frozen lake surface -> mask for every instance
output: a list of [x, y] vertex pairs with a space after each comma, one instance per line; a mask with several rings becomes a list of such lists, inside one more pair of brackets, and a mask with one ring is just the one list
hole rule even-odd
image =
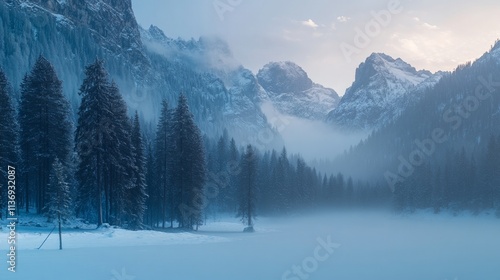
[[[36, 250], [51, 229], [31, 227], [18, 228], [17, 273], [7, 272], [8, 264], [2, 261], [0, 279], [47, 280], [61, 279], [84, 280], [134, 280], [151, 279], [190, 280], [210, 279], [251, 280], [281, 279], [358, 280], [369, 279], [392, 280], [500, 280], [500, 221], [493, 214], [476, 216], [461, 214], [455, 217], [449, 214], [435, 215], [425, 212], [409, 215], [398, 215], [390, 213], [360, 211], [356, 212], [338, 212], [283, 218], [259, 218], [256, 223], [256, 233], [242, 233], [244, 226], [232, 218], [212, 219], [197, 232], [190, 233], [141, 231], [133, 232], [113, 228], [94, 230], [74, 230], [64, 233], [64, 250], [59, 252], [57, 234], [52, 235], [41, 250]], [[6, 260], [8, 230], [4, 226], [0, 236], [0, 248]]]

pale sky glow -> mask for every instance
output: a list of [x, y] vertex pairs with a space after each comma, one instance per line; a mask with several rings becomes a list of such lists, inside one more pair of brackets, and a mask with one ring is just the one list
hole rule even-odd
[[[341, 95], [353, 83], [355, 68], [373, 52], [383, 52], [395, 58], [400, 57], [418, 69], [425, 69], [433, 71], [454, 69], [458, 65], [477, 58], [487, 51], [500, 35], [500, 0], [459, 1], [401, 0], [398, 6], [395, 0], [370, 0], [348, 1], [314, 0], [272, 0], [193, 0], [183, 1], [161, 0], [132, 0], [138, 22], [146, 29], [151, 24], [159, 26], [169, 37], [185, 39], [216, 35], [228, 42], [236, 59], [255, 73], [269, 61], [293, 61], [305, 69], [313, 81], [335, 89]], [[355, 39], [361, 30], [368, 40], [356, 45]], [[342, 44], [354, 47], [349, 56], [341, 49]], [[390, 14], [390, 19], [382, 17], [378, 22], [373, 14]], [[389, 5], [396, 5], [399, 13], [389, 13]]]

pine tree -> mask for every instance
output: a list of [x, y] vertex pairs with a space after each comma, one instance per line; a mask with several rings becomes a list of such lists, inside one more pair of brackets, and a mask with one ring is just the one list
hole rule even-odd
[[47, 202], [45, 206], [45, 212], [50, 222], [53, 218], [57, 219], [59, 232], [59, 249], [62, 250], [62, 222], [71, 216], [71, 195], [66, 172], [64, 167], [57, 157], [52, 166], [47, 194]]
[[256, 185], [257, 165], [258, 163], [255, 151], [251, 145], [248, 145], [245, 153], [242, 158], [241, 163], [240, 183], [239, 188], [238, 194], [239, 198], [239, 208], [237, 216], [241, 218], [242, 222], [248, 226], [245, 231], [249, 232], [253, 232], [253, 223], [255, 218], [256, 210], [255, 212], [256, 201], [255, 203], [256, 195]]
[[286, 213], [290, 210], [291, 204], [290, 183], [289, 185], [290, 166], [287, 154], [286, 148], [284, 146], [277, 162], [275, 170], [276, 181], [275, 182], [276, 186], [275, 193], [275, 197], [277, 205], [278, 211], [282, 213]]
[[127, 214], [134, 212], [133, 208], [138, 205], [133, 206], [127, 193], [130, 189], [134, 188], [135, 181], [134, 174], [138, 174], [138, 168], [135, 164], [134, 155], [134, 148], [132, 144], [132, 124], [128, 116], [126, 104], [122, 97], [116, 84], [112, 82], [109, 90], [111, 114], [111, 118], [109, 122], [113, 124], [107, 127], [110, 131], [109, 137], [103, 139], [106, 150], [105, 165], [105, 173], [109, 179], [105, 181], [104, 187], [105, 191], [106, 212], [106, 220], [116, 225], [121, 226]]
[[259, 190], [257, 198], [259, 208], [262, 213], [270, 211], [272, 208], [273, 201], [271, 197], [270, 187], [269, 187], [271, 176], [270, 163], [270, 159], [271, 155], [269, 151], [264, 153], [258, 165], [257, 188]]
[[481, 207], [484, 209], [490, 209], [494, 207], [495, 201], [500, 193], [497, 189], [500, 184], [500, 146], [498, 140], [493, 136], [491, 136], [488, 142], [486, 150], [486, 154], [483, 160], [482, 175], [482, 179], [480, 184], [481, 190], [480, 189]]
[[172, 113], [165, 99], [162, 103], [162, 107], [159, 121], [157, 127], [155, 143], [155, 173], [156, 175], [155, 186], [152, 191], [151, 196], [156, 198], [155, 205], [161, 216], [162, 227], [164, 228], [168, 217], [170, 220], [170, 225], [172, 228], [175, 217], [175, 208], [176, 204], [174, 200], [175, 199], [174, 188], [173, 184], [169, 180], [169, 168], [171, 157], [170, 153], [171, 151], [170, 144], [171, 123]]
[[353, 199], [354, 191], [354, 185], [352, 177], [349, 177], [346, 184], [345, 195], [346, 193], [346, 200], [348, 203], [352, 203]]
[[203, 194], [203, 186], [206, 180], [206, 172], [205, 153], [200, 130], [195, 124], [193, 116], [189, 110], [186, 98], [182, 93], [179, 98], [177, 107], [173, 115], [172, 124], [172, 128], [170, 136], [170, 151], [171, 159], [169, 162], [169, 175], [176, 190], [175, 209], [178, 209], [177, 219], [181, 227], [189, 229], [197, 228], [202, 222], [202, 211], [204, 207]]
[[144, 154], [144, 148], [138, 115], [136, 110], [134, 119], [132, 135], [132, 144], [134, 153], [133, 158], [134, 156], [135, 173], [133, 177], [134, 181], [134, 184], [132, 188], [127, 190], [127, 194], [129, 203], [128, 209], [129, 221], [129, 227], [134, 230], [141, 229], [143, 226], [143, 219], [145, 212], [147, 195], [146, 191], [147, 187], [146, 182], [146, 158]]
[[312, 201], [312, 194], [310, 190], [311, 186], [307, 186], [306, 181], [306, 165], [305, 161], [301, 158], [297, 159], [296, 173], [295, 184], [296, 184], [297, 196], [303, 203], [310, 204]]
[[102, 61], [96, 59], [96, 62], [86, 67], [84, 80], [79, 93], [82, 99], [78, 114], [78, 122], [75, 139], [75, 148], [79, 158], [77, 170], [77, 178], [79, 183], [78, 196], [78, 209], [77, 213], [87, 211], [85, 214], [92, 216], [96, 210], [97, 214], [97, 221], [98, 227], [104, 223], [103, 218], [104, 168], [104, 159], [106, 156], [106, 147], [103, 139], [108, 137], [112, 123], [110, 119], [110, 100], [108, 75], [104, 68]]
[[223, 136], [221, 136], [218, 141], [217, 144], [217, 156], [216, 161], [217, 165], [215, 171], [219, 172], [224, 170], [226, 166], [228, 156], [227, 155], [227, 138]]
[[[227, 174], [228, 153], [227, 132], [225, 129], [224, 136], [219, 137], [215, 150], [215, 159], [216, 165], [213, 170], [214, 174]], [[230, 189], [228, 186], [224, 186], [224, 188], [219, 188], [219, 193], [217, 197], [217, 203], [218, 209], [224, 210], [226, 211], [230, 209], [231, 198]]]
[[79, 110], [79, 117], [75, 140], [76, 148], [79, 159], [77, 170], [77, 178], [79, 183], [78, 194], [78, 212], [89, 217], [96, 215], [98, 227], [105, 222], [111, 222], [120, 226], [125, 210], [125, 189], [133, 187], [132, 177], [135, 171], [132, 153], [131, 135], [132, 129], [130, 121], [127, 115], [127, 107], [121, 96], [117, 87], [114, 83], [110, 83], [102, 61], [96, 59], [96, 62], [86, 68], [86, 76], [80, 90], [82, 100]]
[[[24, 200], [24, 204], [26, 213], [30, 212], [32, 196], [32, 183], [34, 180], [34, 173], [35, 165], [31, 164], [31, 163], [35, 162], [35, 155], [32, 151], [31, 143], [34, 140], [30, 140], [28, 136], [32, 134], [27, 131], [23, 131], [21, 127], [19, 127], [20, 162], [22, 167], [21, 175], [23, 179], [22, 195]], [[21, 90], [21, 103], [19, 106], [19, 116], [18, 114], [19, 123], [23, 123], [23, 118], [27, 121], [29, 120], [28, 115], [23, 116], [22, 111], [23, 101], [26, 97], [29, 91], [29, 77], [26, 73], [20, 86]]]
[[0, 220], [2, 219], [7, 195], [7, 187], [5, 187], [5, 178], [7, 178], [7, 166], [16, 166], [18, 162], [18, 148], [17, 144], [18, 140], [18, 134], [17, 123], [15, 118], [15, 114], [9, 94], [10, 90], [10, 86], [2, 69], [0, 69], [0, 169], [1, 167], [0, 174], [1, 178], [0, 185], [4, 185], [0, 190]]
[[[57, 156], [63, 165], [68, 166], [71, 147], [72, 122], [70, 115], [70, 106], [62, 91], [62, 83], [58, 78], [52, 65], [41, 55], [36, 62], [30, 74], [26, 76], [21, 87], [20, 124], [21, 129], [20, 142], [24, 169], [29, 172], [24, 175], [29, 176], [26, 187], [28, 192], [31, 182], [35, 187], [37, 212], [40, 213], [44, 210], [46, 195], [46, 189], [52, 164]], [[27, 205], [31, 198], [27, 195]]]
[[147, 169], [146, 178], [147, 192], [148, 196], [146, 200], [146, 222], [152, 229], [159, 220], [158, 215], [161, 213], [159, 209], [159, 200], [160, 198], [157, 192], [156, 187], [156, 177], [154, 155], [153, 150], [151, 142], [148, 142], [147, 147]]
[[229, 177], [230, 182], [224, 191], [227, 196], [228, 209], [232, 212], [236, 211], [238, 206], [237, 203], [236, 196], [239, 182], [238, 177], [240, 171], [241, 173], [241, 169], [239, 165], [240, 156], [234, 137], [229, 142], [228, 158], [228, 162], [226, 168], [229, 174], [230, 178]]
[[127, 107], [115, 83], [110, 83], [102, 61], [96, 59], [96, 62], [86, 68], [86, 76], [80, 90], [82, 100], [79, 110], [79, 117], [75, 140], [76, 148], [79, 159], [77, 170], [77, 178], [79, 183], [78, 194], [78, 214], [84, 214], [88, 217], [97, 217], [98, 227], [105, 222], [121, 226], [125, 217], [138, 214], [135, 210], [141, 211], [127, 194], [128, 190], [133, 189], [137, 181], [135, 177], [138, 173], [138, 168], [135, 163], [134, 156], [134, 148], [132, 144], [132, 125], [127, 114]]

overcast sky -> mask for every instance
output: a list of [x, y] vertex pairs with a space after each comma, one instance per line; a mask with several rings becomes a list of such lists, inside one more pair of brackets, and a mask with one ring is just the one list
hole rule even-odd
[[[362, 0], [356, 1], [304, 0], [133, 0], [135, 14], [140, 25], [147, 28], [152, 24], [159, 26], [169, 37], [186, 39], [215, 34], [228, 42], [236, 59], [255, 73], [269, 61], [292, 61], [304, 68], [314, 82], [333, 88], [341, 95], [352, 84], [357, 66], [373, 52], [383, 52], [396, 58], [400, 57], [418, 69], [425, 69], [433, 71], [454, 69], [458, 65], [477, 58], [489, 49], [496, 39], [500, 38], [500, 0], [457, 1], [445, 0]], [[373, 12], [379, 15], [377, 19]]]

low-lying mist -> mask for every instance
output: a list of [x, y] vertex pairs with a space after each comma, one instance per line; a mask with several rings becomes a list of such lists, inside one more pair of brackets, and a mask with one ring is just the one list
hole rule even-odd
[[283, 138], [285, 146], [289, 153], [300, 154], [307, 161], [317, 161], [325, 160], [329, 161], [333, 160], [339, 155], [343, 153], [351, 147], [357, 145], [360, 141], [368, 136], [368, 132], [347, 132], [335, 127], [331, 124], [326, 123], [318, 120], [308, 120], [283, 114], [277, 111], [270, 102], [265, 102], [261, 107], [264, 113], [273, 127], [279, 131]]

